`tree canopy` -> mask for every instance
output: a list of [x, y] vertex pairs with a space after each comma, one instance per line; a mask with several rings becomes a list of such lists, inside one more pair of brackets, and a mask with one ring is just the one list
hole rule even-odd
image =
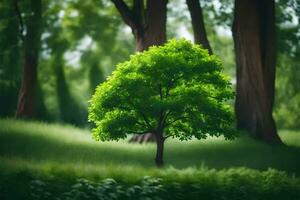
[[194, 45], [188, 41], [183, 39], [181, 40], [171, 40], [163, 46], [153, 46], [147, 51], [141, 53], [137, 53], [131, 56], [130, 60], [119, 64], [114, 72], [105, 82], [98, 86], [90, 102], [89, 113], [89, 120], [97, 126], [93, 129], [93, 135], [96, 140], [117, 140], [121, 138], [125, 138], [127, 134], [141, 134], [150, 132], [155, 134], [157, 138], [161, 136], [163, 140], [169, 137], [176, 137], [182, 140], [190, 139], [194, 136], [199, 139], [206, 138], [207, 135], [216, 136], [224, 135], [225, 138], [233, 138], [234, 132], [231, 126], [233, 121], [233, 117], [231, 109], [225, 102], [233, 97], [232, 89], [228, 77], [222, 74], [222, 68], [220, 60], [215, 56], [209, 55], [207, 50], [198, 45]]

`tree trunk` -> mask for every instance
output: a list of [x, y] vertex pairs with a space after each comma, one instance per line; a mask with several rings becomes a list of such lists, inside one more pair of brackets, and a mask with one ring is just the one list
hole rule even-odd
[[134, 28], [133, 32], [136, 40], [136, 50], [138, 51], [142, 51], [148, 49], [150, 46], [155, 45], [161, 45], [165, 43], [166, 41], [166, 22], [167, 4], [167, 0], [158, 0], [154, 1], [152, 0], [148, 0], [147, 3], [147, 16], [145, 16], [146, 20], [145, 24], [138, 28]]
[[131, 142], [143, 144], [141, 143], [145, 142], [154, 142], [156, 141], [156, 137], [155, 134], [151, 133], [147, 133], [143, 134], [140, 134], [142, 135], [136, 134], [128, 141]]
[[89, 70], [88, 74], [89, 86], [89, 87], [92, 95], [94, 92], [96, 87], [101, 83], [105, 81], [104, 75], [103, 74], [103, 70], [98, 67], [98, 63], [92, 63]]
[[77, 103], [72, 96], [72, 95], [69, 89], [65, 75], [63, 63], [63, 51], [57, 50], [56, 55], [54, 55], [54, 61], [53, 63], [54, 67], [54, 71], [56, 78], [56, 84], [57, 98], [60, 115], [60, 119], [64, 122], [69, 123], [75, 125], [81, 125], [83, 124], [82, 117], [83, 119], [80, 108]]
[[25, 118], [30, 118], [34, 117], [36, 104], [35, 105], [36, 94], [37, 86], [36, 88], [37, 80], [37, 71], [39, 51], [40, 46], [41, 26], [41, 11], [42, 7], [41, 4], [41, 0], [31, 0], [30, 5], [33, 14], [28, 21], [27, 26], [27, 32], [25, 37], [24, 46], [24, 58], [23, 73], [23, 77], [19, 94], [17, 109], [16, 113], [16, 117]]
[[282, 142], [277, 133], [276, 126], [272, 115], [272, 111], [274, 99], [276, 49], [275, 30], [275, 9], [274, 0], [235, 0], [235, 7], [233, 29], [233, 35], [235, 47], [237, 70], [236, 100], [235, 105], [235, 111], [237, 119], [237, 128], [249, 132], [251, 136], [269, 143], [275, 143], [280, 144]]
[[36, 85], [37, 79], [37, 65], [36, 58], [33, 57], [27, 54], [26, 56], [25, 54], [25, 62], [23, 70], [23, 77], [19, 94], [18, 104], [17, 106], [16, 117], [21, 118], [31, 118], [34, 116], [35, 108]]
[[193, 31], [194, 35], [194, 39], [196, 44], [200, 44], [206, 49], [209, 51], [209, 54], [213, 54], [212, 50], [207, 37], [202, 10], [199, 0], [186, 0], [190, 14], [191, 18]]
[[156, 153], [155, 162], [157, 167], [162, 167], [164, 163], [163, 162], [163, 158], [164, 146], [164, 142], [163, 133], [162, 132], [158, 132], [155, 134], [156, 138], [157, 149]]

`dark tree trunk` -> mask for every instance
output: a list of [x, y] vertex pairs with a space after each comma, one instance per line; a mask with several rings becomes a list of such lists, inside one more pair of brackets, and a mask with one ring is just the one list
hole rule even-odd
[[201, 44], [204, 48], [208, 49], [209, 53], [209, 54], [213, 54], [212, 50], [207, 37], [202, 10], [199, 0], [186, 0], [190, 14], [191, 18], [194, 36], [195, 43], [197, 44]]
[[248, 132], [254, 137], [269, 143], [282, 143], [277, 133], [276, 126], [272, 115], [272, 111], [274, 99], [276, 49], [275, 30], [275, 23], [274, 19], [275, 15], [274, 0], [235, 0], [235, 8], [233, 28], [233, 34], [235, 47], [237, 70], [236, 100], [235, 105], [235, 111], [237, 119], [237, 128]]
[[128, 141], [131, 142], [136, 142], [142, 144], [144, 142], [154, 142], [156, 141], [156, 137], [155, 134], [151, 133], [147, 133], [143, 134], [140, 134], [142, 135], [136, 134]]
[[155, 134], [156, 138], [157, 150], [156, 154], [155, 161], [157, 167], [162, 167], [164, 163], [163, 161], [164, 145], [164, 139], [163, 134], [162, 132], [158, 132]]
[[141, 51], [146, 50], [149, 46], [156, 45], [160, 45], [166, 42], [166, 26], [167, 4], [168, 0], [147, 0], [147, 4], [145, 8], [143, 0], [133, 0], [133, 7], [129, 8], [126, 3], [122, 0], [112, 0], [119, 12], [124, 22], [131, 28], [136, 41], [136, 50]]
[[[168, 0], [147, 0], [147, 4], [145, 9], [144, 0], [133, 0], [133, 7], [129, 8], [126, 3], [122, 0], [112, 0], [119, 12], [123, 20], [131, 29], [136, 41], [136, 51], [142, 51], [147, 49], [153, 45], [163, 45], [166, 41], [166, 32], [167, 4]], [[156, 137], [151, 133], [146, 135], [136, 135], [129, 141], [133, 142], [137, 142], [141, 143], [146, 142], [151, 142]]]
[[35, 102], [36, 98], [37, 82], [37, 71], [39, 51], [40, 46], [41, 26], [41, 12], [42, 8], [41, 4], [41, 0], [31, 0], [30, 5], [33, 14], [28, 21], [27, 26], [27, 32], [25, 36], [24, 47], [24, 58], [23, 73], [23, 77], [19, 94], [17, 109], [16, 113], [16, 117], [25, 118], [30, 118], [34, 117], [36, 104]]
[[136, 50], [138, 51], [142, 51], [153, 45], [161, 45], [165, 43], [166, 41], [166, 22], [167, 4], [167, 0], [148, 0], [147, 3], [147, 12], [145, 18], [146, 21], [141, 25], [142, 27], [137, 28], [133, 28], [133, 32], [136, 40]]
[[35, 57], [35, 55], [27, 55], [29, 54], [25, 55], [25, 62], [23, 70], [23, 77], [19, 94], [17, 109], [16, 113], [16, 117], [21, 118], [30, 118], [34, 117], [35, 111], [35, 102], [36, 92], [37, 72], [37, 61]]

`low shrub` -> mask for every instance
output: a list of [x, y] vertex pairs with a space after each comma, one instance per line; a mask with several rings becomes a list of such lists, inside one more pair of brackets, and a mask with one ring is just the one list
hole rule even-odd
[[160, 200], [161, 199], [200, 199], [227, 200], [272, 200], [281, 199], [290, 200], [300, 200], [300, 179], [292, 176], [288, 176], [286, 173], [271, 169], [261, 172], [244, 168], [237, 169], [221, 170], [220, 171], [212, 170], [207, 170], [207, 174], [200, 170], [202, 174], [194, 173], [197, 178], [191, 179], [182, 179], [177, 181], [172, 178], [168, 178], [169, 174], [162, 175], [163, 178], [146, 176], [137, 183], [127, 183], [123, 181], [119, 181], [109, 178], [103, 180], [99, 182], [94, 182], [83, 178], [79, 179], [64, 191], [60, 193], [52, 193], [49, 189], [53, 183], [36, 180], [31, 181], [30, 185], [31, 199], [40, 200], [54, 199], [59, 200], [107, 200], [122, 199], [126, 200], [133, 199], [139, 200], [150, 199]]

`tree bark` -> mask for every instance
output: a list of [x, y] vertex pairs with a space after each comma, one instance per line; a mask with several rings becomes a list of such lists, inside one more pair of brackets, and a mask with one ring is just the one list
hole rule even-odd
[[160, 45], [166, 42], [166, 24], [167, 4], [167, 0], [147, 0], [146, 9], [142, 0], [134, 0], [134, 4], [132, 9], [129, 8], [123, 0], [112, 0], [119, 12], [124, 22], [131, 28], [136, 41], [136, 51], [142, 51], [153, 45]]
[[275, 71], [276, 60], [275, 19], [275, 6], [274, 0], [235, 0], [235, 7], [233, 29], [233, 35], [235, 47], [237, 70], [236, 69], [237, 77], [236, 94], [235, 111], [237, 119], [237, 128], [249, 132], [251, 136], [263, 141], [270, 143], [282, 144], [282, 142], [277, 133], [276, 126], [272, 114], [274, 99]]
[[27, 32], [25, 36], [24, 47], [24, 58], [23, 73], [23, 77], [19, 94], [17, 109], [16, 113], [16, 117], [23, 118], [30, 118], [34, 117], [35, 113], [35, 105], [37, 85], [37, 71], [39, 50], [40, 46], [41, 26], [41, 22], [42, 14], [41, 16], [42, 9], [41, 0], [31, 0], [30, 5], [33, 14], [28, 21], [27, 26]]
[[163, 134], [162, 132], [158, 132], [155, 134], [156, 138], [157, 150], [156, 154], [155, 161], [157, 167], [162, 167], [164, 163], [163, 161], [164, 145], [164, 139]]
[[[167, 0], [148, 0], [147, 3], [147, 10], [144, 24], [141, 26], [144, 27], [133, 31], [135, 33], [136, 45], [136, 50], [138, 51], [142, 51], [148, 49], [150, 46], [155, 45], [161, 45], [165, 43], [166, 41], [166, 22], [167, 4]], [[140, 31], [137, 30], [142, 30]]]
[[209, 51], [209, 54], [213, 54], [212, 50], [207, 37], [202, 10], [199, 0], [186, 0], [187, 5], [190, 13], [192, 24], [193, 31], [194, 35], [194, 39], [196, 44], [200, 44], [206, 49]]
[[143, 134], [140, 134], [142, 135], [136, 134], [128, 141], [131, 142], [143, 144], [141, 143], [145, 142], [154, 142], [156, 141], [156, 137], [155, 134], [151, 133], [147, 133]]

